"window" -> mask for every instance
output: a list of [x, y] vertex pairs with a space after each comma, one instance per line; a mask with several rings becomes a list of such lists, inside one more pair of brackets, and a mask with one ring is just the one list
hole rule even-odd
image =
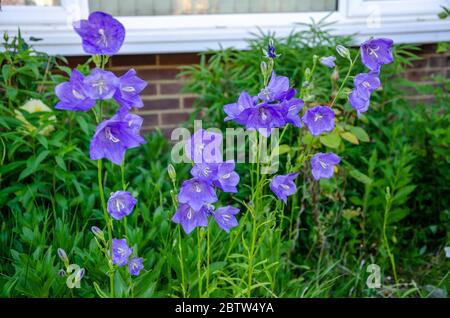
[[125, 43], [121, 51], [122, 54], [142, 53], [193, 52], [222, 47], [246, 48], [246, 39], [259, 28], [266, 32], [270, 30], [278, 36], [284, 36], [290, 33], [293, 28], [300, 31], [303, 27], [298, 22], [310, 22], [311, 18], [317, 20], [329, 15], [328, 21], [337, 21], [333, 28], [335, 34], [341, 35], [358, 33], [357, 41], [362, 41], [371, 36], [390, 36], [396, 43], [427, 43], [441, 41], [450, 41], [450, 25], [448, 21], [438, 19], [437, 15], [448, 2], [447, 0], [207, 0], [17, 0], [3, 0], [0, 15], [0, 31], [16, 32], [19, 25], [24, 35], [43, 39], [34, 46], [53, 54], [74, 55], [83, 54], [79, 37], [72, 31], [72, 22], [88, 16], [89, 12], [103, 10], [116, 16], [125, 25], [127, 32]]

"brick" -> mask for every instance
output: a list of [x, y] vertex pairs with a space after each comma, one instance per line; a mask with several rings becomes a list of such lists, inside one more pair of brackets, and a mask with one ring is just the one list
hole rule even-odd
[[160, 99], [144, 100], [144, 106], [143, 110], [160, 110], [171, 109], [175, 109], [179, 108], [179, 98], [162, 98]]
[[426, 68], [427, 64], [427, 59], [420, 59], [422, 60], [417, 60], [412, 62], [412, 64], [411, 68], [417, 69], [418, 68]]
[[[89, 59], [89, 56], [70, 56], [72, 57], [67, 57], [68, 63], [68, 67], [72, 68], [72, 69], [77, 67], [78, 65], [83, 64]], [[91, 63], [89, 64], [91, 68], [95, 67], [94, 63]]]
[[157, 93], [156, 87], [157, 85], [152, 83], [148, 83], [148, 84], [145, 89], [141, 92], [141, 95], [156, 95]]
[[178, 53], [176, 54], [160, 54], [159, 57], [159, 64], [162, 65], [181, 65], [194, 64], [198, 64], [200, 61], [200, 56], [196, 53]]
[[174, 124], [178, 125], [182, 123], [183, 123], [189, 119], [190, 113], [188, 112], [176, 112], [172, 113], [168, 113], [162, 114], [161, 119], [162, 124], [165, 125], [174, 125]]
[[181, 83], [170, 83], [166, 84], [160, 84], [160, 94], [179, 94], [181, 91], [183, 87], [183, 84]]
[[429, 60], [429, 67], [436, 68], [442, 67], [445, 66], [446, 62], [446, 57], [444, 56], [438, 56], [434, 57], [431, 57]]
[[193, 108], [194, 103], [197, 99], [197, 97], [186, 97], [184, 98], [183, 99], [183, 108], [188, 108], [186, 109]]
[[146, 115], [142, 115], [143, 119], [144, 119], [143, 126], [155, 126], [159, 125], [159, 118], [158, 114], [144, 114]]
[[144, 70], [140, 70], [140, 77], [146, 80], [172, 80], [176, 79], [176, 77], [179, 71], [175, 68], [169, 68], [167, 69], [160, 69]]
[[437, 46], [436, 44], [426, 44], [421, 46], [421, 51], [418, 52], [418, 55], [434, 53], [436, 52]]
[[117, 55], [111, 58], [111, 66], [114, 67], [124, 66], [131, 67], [138, 65], [155, 65], [156, 63], [156, 55], [146, 54], [144, 55]]

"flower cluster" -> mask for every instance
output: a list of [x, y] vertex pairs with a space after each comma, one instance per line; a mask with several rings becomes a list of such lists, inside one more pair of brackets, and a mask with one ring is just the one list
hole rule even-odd
[[[96, 67], [86, 76], [76, 69], [72, 71], [69, 81], [61, 83], [55, 87], [55, 92], [59, 100], [55, 108], [60, 110], [81, 111], [93, 110], [97, 120], [100, 121], [90, 142], [90, 160], [100, 160], [106, 158], [118, 166], [123, 163], [126, 150], [145, 144], [145, 139], [139, 135], [143, 120], [140, 116], [130, 113], [130, 109], [143, 107], [143, 103], [139, 95], [148, 83], [137, 76], [135, 70], [131, 69], [119, 77], [113, 73], [104, 69], [108, 57], [117, 53], [122, 46], [125, 36], [125, 29], [121, 23], [110, 15], [103, 12], [92, 12], [88, 19], [75, 22], [74, 29], [81, 36], [83, 48], [86, 53], [92, 54]], [[128, 247], [126, 239], [112, 239], [107, 243], [103, 233], [98, 227], [93, 227], [92, 231], [103, 247], [107, 249], [113, 265], [122, 266], [128, 263], [128, 268], [131, 275], [138, 275], [143, 268], [142, 258], [131, 257], [132, 249]], [[132, 193], [122, 190], [111, 193], [104, 210], [112, 219], [119, 220], [131, 214], [137, 202]], [[115, 115], [108, 119], [102, 121], [102, 106], [96, 113], [95, 106], [108, 99], [114, 99], [119, 105]], [[103, 187], [100, 183], [101, 193], [103, 196]], [[101, 174], [101, 165], [99, 165], [99, 174]], [[105, 220], [110, 228], [109, 220]]]
[[379, 73], [382, 65], [391, 63], [393, 59], [392, 49], [393, 41], [385, 38], [380, 38], [376, 39], [372, 39], [365, 42], [361, 45], [360, 50], [361, 58], [363, 63], [370, 71], [367, 73], [358, 74], [354, 79], [354, 88], [349, 95], [348, 98], [350, 104], [357, 112], [358, 116], [367, 111], [369, 107], [371, 93], [380, 87]]
[[186, 144], [185, 149], [186, 153], [193, 162], [193, 166], [190, 172], [192, 176], [192, 178], [183, 182], [178, 195], [179, 206], [174, 215], [172, 221], [181, 225], [188, 235], [195, 227], [200, 226], [204, 227], [208, 225], [208, 217], [212, 216], [220, 227], [228, 233], [230, 229], [238, 225], [235, 216], [240, 210], [231, 206], [222, 207], [215, 209], [212, 204], [218, 201], [218, 199], [215, 188], [219, 188], [224, 192], [236, 193], [239, 180], [239, 176], [235, 171], [235, 163], [232, 161], [222, 161], [221, 147], [222, 135], [219, 133], [208, 132], [202, 129], [196, 132]]

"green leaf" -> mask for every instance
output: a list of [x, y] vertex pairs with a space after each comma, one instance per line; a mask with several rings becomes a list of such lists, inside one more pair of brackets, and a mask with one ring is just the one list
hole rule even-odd
[[350, 130], [360, 141], [365, 142], [369, 142], [370, 140], [370, 138], [364, 129], [360, 127], [352, 127]]
[[340, 144], [341, 140], [340, 136], [336, 133], [331, 133], [322, 136], [321, 135], [319, 139], [322, 144], [330, 148], [338, 148]]
[[95, 289], [97, 293], [100, 298], [109, 298], [109, 297], [99, 286], [95, 281], [93, 284]]
[[6, 95], [8, 99], [15, 99], [17, 95], [17, 91], [18, 92], [16, 88], [9, 86], [7, 87], [6, 88]]
[[342, 132], [340, 136], [344, 139], [350, 142], [350, 143], [358, 145], [359, 143], [359, 141], [357, 137], [353, 134], [349, 132]]
[[5, 83], [8, 83], [8, 81], [10, 77], [12, 74], [12, 69], [11, 65], [7, 64], [5, 64], [2, 68], [2, 76]]
[[63, 158], [60, 156], [56, 156], [55, 158], [57, 165], [63, 169], [65, 171], [67, 171], [66, 165]]
[[364, 184], [370, 185], [373, 181], [372, 179], [358, 170], [357, 169], [353, 169], [349, 171], [349, 175], [356, 179], [358, 181]]

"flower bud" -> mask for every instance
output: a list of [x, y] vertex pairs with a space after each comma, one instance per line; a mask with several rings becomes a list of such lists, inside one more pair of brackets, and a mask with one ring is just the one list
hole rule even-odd
[[339, 73], [335, 68], [331, 75], [331, 79], [335, 82], [339, 79]]
[[171, 164], [169, 164], [167, 169], [168, 171], [169, 176], [173, 183], [174, 181], [175, 183], [176, 177], [176, 171], [173, 165]]
[[57, 251], [57, 253], [59, 257], [64, 263], [68, 263], [69, 261], [65, 251], [61, 248], [58, 248]]
[[65, 277], [66, 276], [66, 272], [63, 270], [65, 269], [61, 269], [58, 271], [58, 275], [61, 277]]
[[350, 51], [345, 46], [341, 45], [337, 45], [336, 48], [337, 53], [342, 57], [349, 59], [350, 59]]
[[306, 68], [305, 73], [304, 71], [304, 75], [305, 79], [309, 80], [311, 75], [311, 70], [310, 68]]
[[9, 36], [7, 32], [4, 32], [4, 33], [3, 37], [5, 42], [8, 42], [9, 38]]
[[91, 228], [92, 233], [99, 239], [103, 241], [104, 239], [104, 235], [103, 231], [98, 228], [99, 227], [93, 226]]
[[268, 67], [266, 62], [263, 61], [262, 63], [261, 61], [260, 68], [263, 75], [267, 74]]

